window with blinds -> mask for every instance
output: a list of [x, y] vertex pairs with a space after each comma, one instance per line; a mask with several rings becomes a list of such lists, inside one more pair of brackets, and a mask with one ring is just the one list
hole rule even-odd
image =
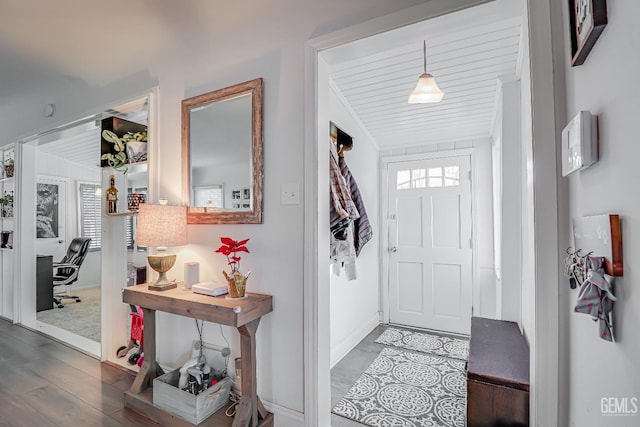
[[89, 249], [91, 251], [97, 251], [101, 249], [101, 188], [99, 184], [93, 183], [87, 183], [81, 182], [78, 186], [78, 193], [80, 220], [80, 228], [79, 232], [81, 236], [91, 238]]

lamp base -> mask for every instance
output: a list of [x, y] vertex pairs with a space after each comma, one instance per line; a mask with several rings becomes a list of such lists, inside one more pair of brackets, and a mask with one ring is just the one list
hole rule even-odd
[[148, 255], [148, 261], [152, 269], [159, 273], [158, 279], [154, 282], [148, 285], [148, 290], [159, 291], [166, 291], [177, 287], [177, 283], [175, 280], [169, 281], [166, 276], [166, 272], [174, 265], [176, 259], [176, 255]]
[[152, 284], [148, 285], [148, 289], [150, 290], [157, 291], [164, 291], [172, 289], [177, 288], [177, 282], [173, 281], [175, 282], [171, 282], [164, 284]]

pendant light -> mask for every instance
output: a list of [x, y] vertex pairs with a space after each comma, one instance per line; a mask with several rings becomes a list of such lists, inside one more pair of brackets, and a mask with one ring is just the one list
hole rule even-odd
[[416, 87], [409, 97], [408, 103], [435, 103], [440, 102], [445, 93], [438, 87], [438, 86], [433, 76], [426, 71], [426, 41], [423, 42], [424, 73], [420, 76]]

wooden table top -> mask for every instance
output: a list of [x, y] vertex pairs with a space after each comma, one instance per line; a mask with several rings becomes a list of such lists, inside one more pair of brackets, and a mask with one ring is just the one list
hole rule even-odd
[[166, 312], [235, 327], [240, 327], [272, 311], [272, 295], [252, 293], [246, 293], [247, 299], [226, 299], [224, 295], [216, 297], [195, 293], [190, 290], [183, 289], [179, 287], [165, 291], [157, 291], [149, 290], [146, 284], [123, 288], [123, 302], [140, 306], [147, 309]]

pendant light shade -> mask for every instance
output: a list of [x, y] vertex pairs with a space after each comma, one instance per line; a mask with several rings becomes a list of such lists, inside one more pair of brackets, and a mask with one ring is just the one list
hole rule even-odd
[[419, 78], [417, 85], [413, 92], [409, 95], [408, 103], [435, 103], [440, 102], [444, 95], [444, 93], [438, 86], [433, 75], [426, 72], [426, 40], [423, 44], [424, 72]]

